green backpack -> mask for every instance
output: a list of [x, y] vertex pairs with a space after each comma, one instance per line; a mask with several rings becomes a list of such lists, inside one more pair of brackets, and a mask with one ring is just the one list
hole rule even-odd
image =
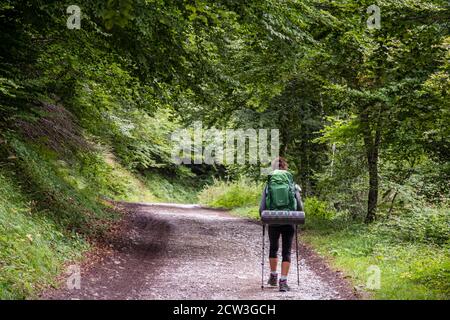
[[272, 174], [268, 176], [266, 196], [266, 207], [269, 210], [282, 210], [295, 211], [297, 208], [297, 203], [295, 197], [295, 187], [292, 174], [285, 170], [275, 170]]

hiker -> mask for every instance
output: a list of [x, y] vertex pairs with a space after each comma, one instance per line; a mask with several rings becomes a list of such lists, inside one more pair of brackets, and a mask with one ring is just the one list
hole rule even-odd
[[[288, 171], [288, 163], [284, 158], [280, 157], [275, 159], [272, 163], [273, 172], [268, 176], [268, 181], [263, 191], [259, 210], [260, 214], [265, 210], [285, 210], [294, 211], [296, 210], [303, 211], [303, 205], [300, 195], [301, 190], [299, 186], [294, 183], [292, 174]], [[278, 262], [277, 255], [279, 247], [279, 239], [281, 234], [282, 242], [282, 253], [281, 276], [279, 282], [279, 291], [285, 292], [290, 290], [287, 282], [287, 278], [290, 266], [291, 256], [291, 247], [295, 230], [294, 225], [287, 224], [285, 225], [269, 225], [268, 232], [270, 245], [269, 254], [270, 269], [271, 271], [268, 284], [272, 286], [277, 286], [278, 275], [277, 270], [277, 266]]]

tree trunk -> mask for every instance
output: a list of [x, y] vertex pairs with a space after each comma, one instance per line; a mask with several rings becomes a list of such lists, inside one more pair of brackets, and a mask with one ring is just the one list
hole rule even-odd
[[372, 222], [376, 216], [378, 197], [378, 146], [373, 145], [367, 152], [368, 165], [369, 177], [369, 183], [368, 204], [368, 208], [366, 217], [365, 222], [368, 223]]
[[396, 191], [392, 199], [390, 208], [388, 213], [388, 217], [390, 217], [393, 209], [395, 200], [398, 194], [398, 191]]
[[373, 133], [369, 124], [369, 118], [366, 110], [360, 115], [361, 119], [362, 129], [364, 137], [364, 142], [365, 146], [368, 165], [369, 181], [368, 204], [367, 210], [367, 214], [365, 220], [366, 223], [369, 223], [375, 220], [376, 216], [378, 199], [378, 187], [379, 183], [378, 178], [378, 164], [379, 148], [381, 136], [380, 127], [379, 123], [374, 124], [376, 128], [374, 133]]

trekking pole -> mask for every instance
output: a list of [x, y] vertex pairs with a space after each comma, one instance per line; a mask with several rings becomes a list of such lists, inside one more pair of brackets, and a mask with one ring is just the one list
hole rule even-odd
[[262, 264], [261, 282], [261, 288], [263, 291], [264, 287], [264, 261], [265, 237], [265, 225], [263, 222], [262, 240], [262, 259], [261, 266]]
[[295, 229], [296, 237], [296, 251], [297, 267], [297, 278], [298, 286], [300, 285], [299, 280], [299, 259], [298, 242], [298, 225], [296, 225], [296, 231]]

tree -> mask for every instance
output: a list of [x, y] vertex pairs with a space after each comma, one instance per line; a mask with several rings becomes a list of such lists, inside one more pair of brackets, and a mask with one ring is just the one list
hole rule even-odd
[[[328, 64], [328, 70], [325, 76], [328, 80], [329, 95], [341, 103], [343, 107], [357, 115], [356, 121], [359, 128], [358, 136], [364, 140], [369, 180], [366, 222], [375, 220], [378, 200], [379, 182], [378, 163], [383, 146], [387, 146], [392, 135], [398, 128], [397, 118], [407, 110], [411, 116], [414, 112], [411, 97], [418, 93], [429, 76], [436, 72], [445, 52], [441, 45], [446, 35], [446, 11], [442, 1], [386, 1], [379, 2], [382, 14], [381, 29], [368, 29], [362, 20], [365, 10], [371, 3], [367, 1], [357, 1], [340, 5], [327, 4], [327, 10], [340, 21], [328, 32], [326, 44], [328, 49], [325, 53], [332, 57]], [[407, 105], [403, 104], [407, 100]]]

